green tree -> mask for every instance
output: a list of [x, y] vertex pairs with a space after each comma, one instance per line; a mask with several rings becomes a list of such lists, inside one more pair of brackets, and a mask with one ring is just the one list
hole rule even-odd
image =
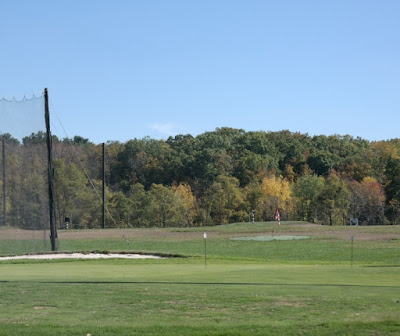
[[7, 222], [12, 225], [23, 228], [30, 229], [42, 229], [47, 227], [48, 223], [47, 217], [48, 213], [47, 163], [46, 156], [46, 147], [42, 144], [32, 144], [21, 146], [7, 144], [6, 147], [6, 176], [7, 182], [6, 186], [7, 190]]
[[132, 205], [132, 200], [120, 191], [111, 194], [108, 204], [108, 209], [112, 217], [112, 222], [119, 228], [130, 227], [130, 217]]
[[3, 139], [6, 145], [7, 144], [13, 146], [17, 146], [21, 143], [17, 140], [19, 139], [14, 138], [10, 133], [2, 133], [4, 134], [0, 134], [0, 138], [1, 142]]
[[118, 183], [124, 192], [129, 192], [129, 188], [136, 183], [141, 183], [146, 189], [150, 188], [152, 184], [172, 184], [173, 168], [170, 163], [174, 157], [174, 153], [168, 144], [161, 140], [154, 140], [149, 138], [145, 138], [141, 140], [136, 139], [128, 141], [117, 155], [118, 162], [113, 169], [114, 175], [112, 179], [113, 184]]
[[160, 184], [153, 184], [149, 191], [149, 196], [151, 197], [151, 201], [149, 209], [152, 216], [152, 222], [157, 226], [162, 227], [166, 227], [177, 226], [179, 221], [177, 217], [179, 205], [179, 201], [171, 188], [169, 188]]
[[[258, 205], [262, 202], [261, 201], [263, 194], [261, 184], [258, 180], [254, 180], [244, 188], [244, 192], [246, 201], [246, 208], [249, 213], [253, 210], [254, 210], [258, 209]], [[259, 221], [262, 220], [262, 213], [258, 210], [256, 210], [254, 215], [254, 219]]]
[[239, 186], [239, 182], [236, 178], [222, 175], [220, 175], [206, 192], [206, 197], [211, 208], [210, 214], [215, 224], [221, 224], [246, 220], [247, 216], [247, 211], [244, 210], [245, 203], [242, 191]]
[[387, 215], [390, 221], [394, 224], [400, 223], [400, 159], [390, 158], [387, 163], [386, 168], [386, 176], [387, 182], [385, 186], [385, 189], [387, 197]]
[[312, 146], [311, 138], [307, 134], [303, 134], [296, 132], [294, 133], [287, 130], [283, 130], [279, 132], [270, 132], [266, 134], [268, 138], [274, 145], [277, 151], [274, 157], [278, 158], [278, 166], [279, 170], [278, 173], [282, 173], [286, 165], [290, 165], [294, 167], [295, 170], [298, 174], [301, 170], [301, 168], [306, 162], [307, 158], [309, 154], [310, 147]]
[[130, 206], [128, 226], [137, 227], [149, 227], [154, 225], [154, 216], [152, 212], [151, 202], [151, 198], [148, 192], [146, 192], [144, 187], [141, 183], [137, 183], [131, 186], [129, 194]]
[[58, 216], [57, 216], [60, 222], [59, 225], [62, 225], [65, 217], [71, 218], [73, 228], [74, 227], [92, 227], [99, 226], [99, 222], [101, 210], [101, 200], [96, 196], [95, 192], [86, 177], [83, 171], [77, 167], [74, 163], [66, 163], [65, 160], [60, 159], [54, 160], [55, 178], [55, 186], [56, 204]]
[[295, 197], [296, 209], [297, 214], [301, 220], [304, 220], [310, 222], [315, 222], [317, 215], [318, 202], [320, 197], [320, 195], [324, 188], [325, 181], [323, 177], [320, 177], [314, 174], [315, 175], [305, 175], [301, 176], [293, 186], [293, 193]]
[[331, 172], [326, 179], [318, 200], [319, 205], [318, 216], [322, 221], [323, 224], [336, 225], [344, 225], [347, 214], [350, 201], [350, 193], [345, 183], [335, 172]]

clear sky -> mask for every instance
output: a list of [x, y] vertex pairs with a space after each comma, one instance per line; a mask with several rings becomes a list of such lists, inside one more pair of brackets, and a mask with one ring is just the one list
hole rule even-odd
[[283, 129], [314, 135], [348, 134], [371, 140], [383, 140], [400, 137], [400, 1], [396, 0], [270, 0], [112, 0], [60, 0], [54, 1], [0, 0], [0, 79], [0, 97], [10, 98], [39, 93], [47, 86], [49, 91], [53, 130], [60, 137], [66, 136], [59, 124], [59, 119], [69, 136], [80, 135], [96, 143], [112, 140], [124, 141], [147, 136], [160, 140], [178, 134], [198, 134], [221, 127], [241, 128], [247, 131], [278, 131]]

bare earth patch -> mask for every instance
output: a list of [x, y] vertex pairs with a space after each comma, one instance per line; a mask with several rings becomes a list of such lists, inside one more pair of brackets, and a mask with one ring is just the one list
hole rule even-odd
[[[266, 224], [264, 231], [261, 226], [254, 228], [246, 226], [249, 223], [243, 223], [242, 229], [237, 232], [229, 232], [209, 230], [207, 233], [209, 238], [232, 238], [250, 235], [255, 236], [264, 235], [288, 235], [309, 236], [317, 238], [340, 240], [349, 240], [353, 234], [357, 240], [370, 241], [379, 241], [400, 239], [400, 226], [378, 226], [374, 227], [362, 226], [326, 226], [308, 223], [295, 225], [287, 224], [283, 222], [281, 226], [273, 226]], [[128, 229], [94, 229], [72, 230], [58, 230], [58, 236], [59, 240], [68, 239], [121, 238], [130, 240], [165, 241], [176, 241], [195, 240], [203, 237], [203, 231], [196, 231], [183, 228], [132, 228]], [[48, 239], [49, 232], [25, 230], [10, 228], [0, 228], [0, 240], [19, 239]], [[203, 229], [207, 232], [207, 227]]]
[[275, 302], [275, 305], [279, 306], [296, 307], [302, 307], [306, 306], [306, 304], [298, 302], [293, 302], [281, 300], [282, 301], [279, 301]]
[[[122, 238], [129, 239], [150, 240], [154, 239], [168, 241], [182, 241], [203, 238], [203, 232], [195, 231], [187, 231], [176, 229], [169, 230], [163, 229], [155, 229], [100, 229], [68, 231], [59, 231], [59, 239], [82, 239], [105, 238]], [[274, 228], [274, 235], [288, 235], [309, 236], [318, 238], [327, 237], [337, 240], [347, 240], [353, 235], [359, 240], [368, 241], [400, 239], [400, 228], [394, 232], [389, 232], [385, 233], [379, 232], [370, 232], [369, 227], [332, 227], [313, 224], [306, 224], [304, 225], [282, 226]], [[230, 238], [252, 234], [251, 230], [242, 233], [222, 232], [208, 231], [207, 233], [209, 238]], [[255, 231], [253, 235], [264, 235], [271, 230], [267, 226], [265, 232]], [[203, 229], [207, 232], [207, 227]], [[385, 226], [380, 228], [384, 230]], [[243, 223], [244, 227], [247, 224]], [[390, 229], [392, 227], [386, 226]]]

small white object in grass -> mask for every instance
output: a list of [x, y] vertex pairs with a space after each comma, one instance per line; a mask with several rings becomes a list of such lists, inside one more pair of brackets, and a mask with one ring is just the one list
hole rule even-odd
[[207, 239], [207, 233], [205, 231], [203, 235], [204, 239]]

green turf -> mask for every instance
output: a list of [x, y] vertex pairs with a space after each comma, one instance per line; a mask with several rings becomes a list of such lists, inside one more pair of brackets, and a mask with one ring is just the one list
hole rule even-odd
[[[355, 229], [368, 233], [399, 233], [399, 227], [362, 228], [314, 228], [328, 233], [310, 239], [287, 241], [234, 241], [229, 238], [244, 236], [267, 236], [271, 231], [271, 226], [237, 224], [210, 228], [168, 229], [158, 236], [144, 230], [128, 239], [116, 238], [74, 239], [59, 241], [63, 250], [130, 250], [180, 254], [188, 257], [156, 260], [138, 260], [22, 261], [0, 261], [0, 335], [240, 335], [400, 335], [400, 248], [398, 239], [355, 240], [353, 248], [353, 267], [350, 262], [351, 243], [349, 239], [338, 238], [337, 233], [353, 233]], [[296, 235], [302, 223], [293, 223], [273, 232], [280, 235]], [[207, 241], [207, 265], [204, 259], [204, 240], [201, 235], [206, 229], [209, 233]], [[305, 225], [301, 231], [305, 233], [311, 228]]]
[[[231, 260], [235, 262], [287, 263], [296, 264], [351, 264], [351, 241], [337, 241], [317, 239], [282, 241], [237, 241], [219, 237], [207, 239], [207, 255], [211, 258], [217, 260]], [[82, 250], [91, 251], [101, 251], [126, 250], [172, 254], [179, 254], [187, 256], [202, 256], [204, 252], [204, 240], [200, 237], [195, 240], [167, 240], [160, 237], [160, 240], [138, 240], [133, 238], [128, 246], [124, 240], [119, 238], [90, 240], [86, 239], [63, 241], [60, 249], [67, 251], [78, 251]], [[393, 240], [391, 241], [371, 241], [355, 242], [353, 246], [353, 259], [355, 264], [371, 264], [400, 265], [399, 241]]]
[[38, 253], [48, 251], [51, 249], [50, 241], [45, 240], [41, 239], [41, 240], [32, 239], [26, 240], [17, 239], [13, 239], [1, 240], [1, 232], [0, 230], [0, 255], [10, 255], [27, 254]]
[[208, 265], [206, 269], [199, 261], [185, 264], [164, 263], [160, 261], [75, 261], [59, 263], [13, 264], [0, 264], [2, 301], [0, 307], [0, 335], [16, 335], [26, 333], [32, 335], [76, 335], [90, 333], [94, 335], [157, 335], [245, 335], [286, 334], [297, 335], [300, 329], [304, 335], [346, 333], [356, 335], [384, 335], [391, 332], [400, 332], [398, 320], [400, 293], [400, 271], [396, 268], [382, 267], [362, 267], [286, 265]]

